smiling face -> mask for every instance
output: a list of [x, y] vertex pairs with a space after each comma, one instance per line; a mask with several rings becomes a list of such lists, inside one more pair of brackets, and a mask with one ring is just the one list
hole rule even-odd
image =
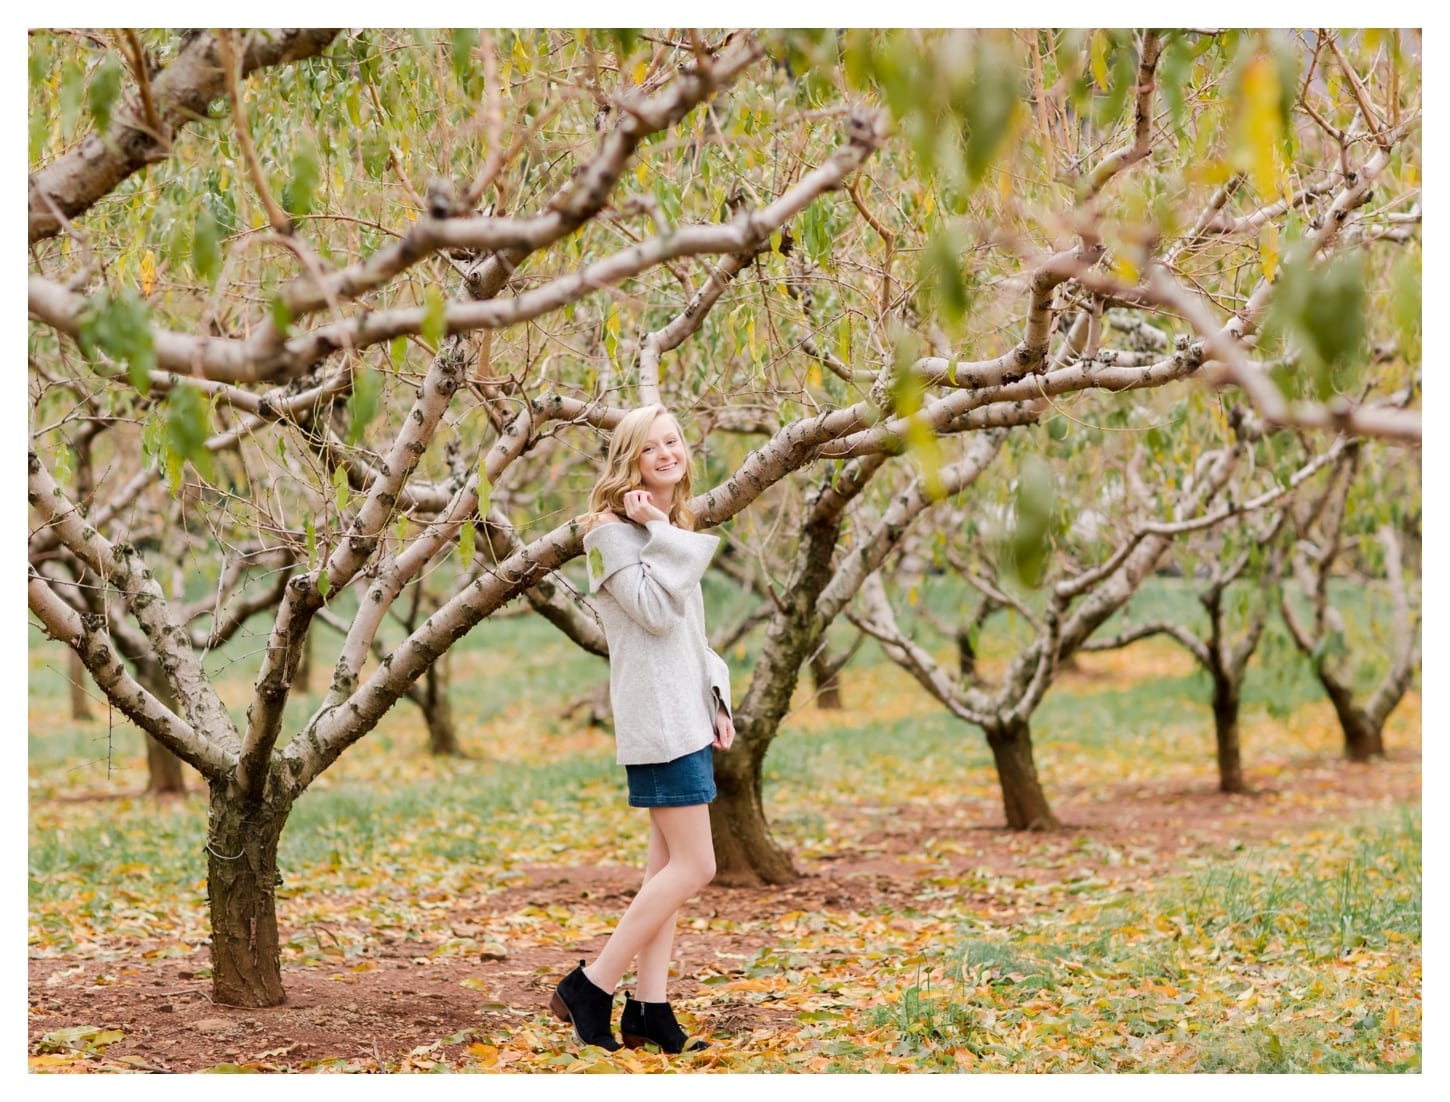
[[637, 463], [644, 488], [652, 493], [670, 494], [675, 486], [684, 478], [688, 468], [689, 458], [683, 435], [672, 417], [667, 414], [659, 414], [654, 419], [648, 434], [637, 457]]

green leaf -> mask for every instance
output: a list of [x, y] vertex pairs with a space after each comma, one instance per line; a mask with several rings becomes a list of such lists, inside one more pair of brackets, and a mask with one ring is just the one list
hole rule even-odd
[[1422, 336], [1422, 292], [1421, 258], [1417, 254], [1403, 256], [1394, 267], [1391, 283], [1391, 313], [1399, 343], [1401, 356], [1410, 363], [1419, 361]]
[[73, 130], [85, 100], [85, 75], [84, 70], [79, 63], [72, 59], [66, 61], [62, 67], [59, 93], [61, 130], [64, 135], [69, 135]]
[[37, 89], [48, 79], [53, 59], [48, 35], [32, 35], [29, 40], [28, 63], [29, 83], [32, 91]]
[[1018, 71], [1008, 53], [979, 38], [975, 43], [972, 76], [956, 104], [966, 128], [965, 164], [970, 182], [974, 185], [982, 179], [1008, 130], [1021, 98], [1021, 91]]
[[399, 370], [405, 361], [407, 349], [407, 336], [400, 334], [391, 340], [388, 347], [388, 353], [390, 364], [395, 373]]
[[970, 302], [962, 266], [963, 247], [959, 237], [952, 229], [945, 229], [932, 236], [922, 255], [920, 273], [924, 286], [934, 294], [934, 301], [948, 325], [953, 328], [958, 327], [967, 312]]
[[618, 50], [619, 59], [627, 58], [633, 50], [640, 37], [639, 29], [627, 28], [614, 28], [606, 32], [614, 41]]
[[491, 504], [492, 484], [485, 471], [484, 467], [487, 451], [480, 456], [478, 472], [479, 477], [478, 488], [478, 501], [477, 512], [480, 517], [486, 517]]
[[1010, 567], [1022, 584], [1034, 588], [1041, 584], [1045, 575], [1051, 521], [1056, 505], [1056, 489], [1055, 480], [1047, 464], [1034, 455], [1029, 455], [1023, 464], [1016, 483], [1014, 497], [1015, 527], [1008, 544]]
[[164, 453], [163, 463], [165, 480], [171, 497], [177, 500], [182, 485], [185, 459], [179, 452], [167, 448]]
[[1183, 33], [1173, 33], [1160, 59], [1159, 76], [1164, 96], [1176, 134], [1183, 136], [1187, 108], [1186, 89], [1193, 67], [1192, 49]]
[[606, 353], [612, 364], [618, 365], [617, 351], [621, 324], [619, 314], [618, 304], [611, 302], [606, 310], [603, 329], [603, 341]]
[[325, 568], [319, 571], [317, 578], [317, 588], [320, 596], [326, 597], [331, 587], [330, 577]]
[[46, 116], [37, 110], [30, 115], [28, 133], [28, 152], [29, 160], [33, 163], [39, 161], [46, 149], [50, 138], [50, 129]]
[[83, 353], [91, 358], [97, 348], [113, 359], [126, 365], [131, 383], [143, 395], [148, 394], [150, 383], [149, 373], [156, 367], [156, 361], [149, 309], [136, 291], [128, 287], [115, 297], [100, 291], [89, 300], [81, 316], [78, 342]]
[[420, 334], [431, 350], [436, 351], [447, 331], [444, 299], [441, 290], [435, 285], [430, 285], [425, 292], [424, 313], [420, 329]]
[[1358, 255], [1346, 255], [1337, 258], [1322, 269], [1314, 280], [1301, 319], [1304, 334], [1312, 342], [1323, 361], [1331, 365], [1339, 364], [1361, 349], [1365, 335], [1364, 302], [1365, 269]]
[[855, 27], [846, 31], [843, 59], [847, 81], [851, 88], [861, 92], [869, 87], [872, 70], [872, 30], [864, 27]]
[[944, 492], [940, 474], [942, 456], [940, 442], [922, 414], [916, 413], [907, 420], [906, 437], [908, 449], [921, 465], [924, 491], [929, 500], [939, 500]]
[[802, 241], [808, 255], [816, 264], [824, 263], [830, 254], [831, 242], [828, 211], [823, 200], [817, 199], [808, 206], [801, 216]]
[[284, 336], [291, 334], [293, 315], [291, 310], [281, 295], [273, 296], [270, 306], [270, 314], [273, 325]]
[[167, 413], [164, 440], [168, 452], [192, 464], [203, 477], [208, 479], [212, 477], [212, 456], [205, 444], [213, 433], [212, 411], [210, 402], [197, 388], [181, 383], [170, 391], [166, 400]]
[[386, 137], [378, 134], [368, 134], [360, 139], [360, 150], [365, 171], [372, 179], [379, 179], [386, 173], [391, 152], [391, 146]]
[[452, 30], [450, 40], [450, 55], [453, 72], [459, 84], [466, 84], [473, 70], [473, 51], [478, 41], [478, 30], [471, 28], [459, 28]]
[[214, 285], [221, 271], [222, 256], [218, 223], [210, 208], [204, 204], [197, 216], [192, 236], [192, 264], [199, 277]]
[[305, 517], [304, 522], [304, 536], [307, 554], [307, 560], [310, 567], [314, 561], [316, 554], [316, 533], [314, 523], [310, 517]]
[[459, 538], [460, 559], [463, 570], [468, 570], [475, 556], [475, 543], [476, 537], [474, 525], [470, 517], [459, 529]]
[[108, 53], [97, 66], [92, 75], [87, 91], [87, 106], [97, 130], [103, 132], [109, 127], [115, 102], [120, 92], [122, 72], [121, 64], [114, 55]]
[[355, 445], [361, 440], [367, 426], [377, 413], [382, 386], [382, 378], [379, 372], [369, 367], [362, 367], [354, 371], [352, 392], [347, 403], [349, 418], [347, 441], [350, 445]]
[[346, 469], [343, 465], [339, 464], [333, 471], [332, 482], [336, 504], [340, 514], [345, 512], [350, 501], [351, 489]]
[[589, 550], [587, 557], [588, 570], [592, 580], [597, 584], [603, 578], [604, 568], [604, 563], [601, 551], [597, 546]]
[[304, 216], [312, 210], [314, 197], [321, 173], [316, 142], [309, 137], [303, 137], [298, 140], [291, 162], [289, 178], [282, 192], [282, 205], [288, 214], [294, 216]]

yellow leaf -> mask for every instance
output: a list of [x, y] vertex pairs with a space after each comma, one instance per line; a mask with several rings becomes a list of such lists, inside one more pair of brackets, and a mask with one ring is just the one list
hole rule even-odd
[[156, 270], [156, 258], [153, 250], [148, 249], [142, 258], [140, 274], [141, 289], [143, 296], [149, 296], [154, 286]]
[[821, 369], [818, 363], [812, 362], [808, 370], [807, 381], [809, 386], [816, 387], [821, 387], [823, 380]]
[[28, 1061], [31, 1068], [56, 1067], [70, 1065], [82, 1059], [79, 1055], [67, 1053], [56, 1053], [31, 1056]]
[[1139, 278], [1140, 272], [1138, 266], [1127, 256], [1119, 255], [1114, 257], [1110, 267], [1111, 271], [1125, 282], [1136, 283]]
[[934, 192], [928, 192], [923, 202], [923, 214], [929, 217], [935, 208], [936, 202]]
[[633, 72], [633, 78], [635, 85], [642, 85], [648, 73], [648, 66], [645, 59], [641, 59], [636, 65]]
[[1094, 82], [1099, 89], [1106, 90], [1108, 86], [1107, 57], [1110, 41], [1109, 37], [1106, 31], [1099, 29], [1092, 36], [1090, 47], [1090, 66]]
[[1221, 185], [1233, 176], [1233, 168], [1223, 160], [1215, 159], [1197, 160], [1184, 171], [1190, 181], [1215, 186]]
[[645, 161], [640, 161], [636, 169], [636, 177], [640, 185], [644, 185], [647, 173], [647, 165]]
[[1279, 193], [1279, 172], [1275, 148], [1282, 128], [1279, 110], [1281, 89], [1276, 68], [1267, 56], [1260, 54], [1253, 58], [1244, 71], [1241, 128], [1241, 141], [1246, 146], [1250, 177], [1260, 196], [1268, 197]]
[[499, 1054], [497, 1047], [489, 1044], [474, 1042], [467, 1047], [468, 1053], [485, 1066], [491, 1066], [497, 1062]]
[[1271, 281], [1275, 278], [1280, 255], [1280, 241], [1278, 227], [1273, 222], [1266, 222], [1261, 229], [1259, 236], [1259, 250], [1264, 269], [1264, 279]]

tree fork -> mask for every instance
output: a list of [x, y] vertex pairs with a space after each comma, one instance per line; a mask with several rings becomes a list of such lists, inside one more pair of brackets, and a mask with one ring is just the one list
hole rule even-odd
[[1366, 763], [1385, 756], [1385, 748], [1383, 740], [1383, 725], [1375, 723], [1365, 710], [1354, 704], [1352, 691], [1346, 686], [1320, 670], [1319, 678], [1334, 708], [1344, 736], [1345, 755], [1351, 762]]
[[257, 1008], [281, 1005], [287, 998], [282, 984], [275, 890], [280, 881], [277, 862], [278, 842], [291, 805], [243, 804], [229, 779], [211, 784], [208, 836], [208, 900], [212, 932], [213, 1000], [222, 1005]]

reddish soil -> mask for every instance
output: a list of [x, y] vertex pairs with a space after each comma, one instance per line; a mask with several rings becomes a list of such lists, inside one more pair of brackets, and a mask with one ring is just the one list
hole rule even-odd
[[[1419, 757], [1402, 753], [1370, 767], [1325, 757], [1273, 776], [1270, 787], [1246, 797], [1164, 783], [1057, 793], [1055, 808], [1066, 826], [1052, 833], [1017, 834], [979, 824], [1000, 821], [1000, 808], [971, 800], [953, 808], [860, 808], [836, 815], [863, 844], [824, 859], [796, 859], [803, 879], [790, 886], [749, 889], [708, 888], [687, 907], [687, 916], [726, 916], [742, 927], [758, 923], [752, 934], [681, 927], [675, 949], [683, 979], [676, 981], [676, 998], [690, 998], [703, 991], [695, 977], [700, 968], [728, 971], [767, 944], [772, 920], [793, 911], [926, 911], [942, 904], [923, 897], [924, 877], [981, 870], [983, 888], [958, 900], [990, 922], [1004, 925], [1036, 904], [1014, 888], [1016, 879], [1041, 883], [1087, 876], [1137, 883], [1183, 867], [1193, 856], [1345, 819], [1420, 795]], [[196, 974], [210, 962], [204, 945], [188, 959], [145, 960], [143, 944], [131, 960], [36, 959], [29, 965], [29, 1034], [32, 1054], [40, 1037], [62, 1028], [89, 1023], [124, 1032], [125, 1039], [106, 1048], [106, 1066], [186, 1073], [228, 1062], [297, 1070], [345, 1060], [361, 1071], [401, 1059], [418, 1047], [467, 1033], [462, 1043], [439, 1043], [428, 1056], [452, 1063], [470, 1039], [500, 1035], [536, 1019], [554, 982], [573, 962], [554, 950], [512, 950], [502, 960], [428, 956], [434, 945], [381, 943], [368, 956], [378, 966], [337, 980], [335, 967], [286, 968], [286, 1005], [253, 1011], [214, 1005], [208, 980]], [[637, 869], [540, 867], [528, 869], [528, 880], [457, 912], [455, 925], [534, 905], [623, 909], [638, 883]], [[786, 1025], [792, 1013], [782, 1008], [775, 1023], [767, 1006], [740, 1007], [718, 1002], [698, 1018], [700, 1028], [718, 1036]], [[478, 975], [481, 963], [487, 974], [487, 995], [460, 985], [460, 976]], [[602, 936], [579, 944], [578, 954], [594, 954], [603, 943]]]

